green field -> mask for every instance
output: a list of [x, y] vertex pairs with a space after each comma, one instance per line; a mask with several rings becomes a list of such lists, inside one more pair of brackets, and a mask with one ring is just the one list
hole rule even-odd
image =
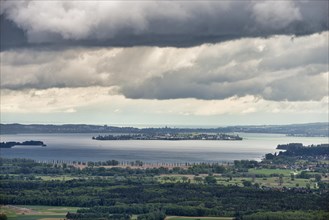
[[270, 176], [272, 174], [280, 175], [281, 174], [285, 176], [290, 176], [292, 172], [293, 174], [294, 172], [295, 171], [284, 169], [249, 169], [248, 172], [250, 174], [254, 174]]
[[8, 220], [15, 220], [13, 219], [18, 220], [63, 220], [65, 219], [65, 215], [18, 215], [15, 217], [8, 217]]
[[186, 217], [174, 216], [170, 216], [165, 219], [167, 220], [231, 220], [234, 218], [228, 217]]
[[236, 185], [242, 187], [243, 185], [243, 181], [251, 181], [253, 185], [254, 184], [257, 183], [261, 186], [272, 187], [278, 188], [276, 187], [307, 187], [308, 184], [310, 184], [310, 187], [313, 188], [315, 183], [314, 178], [308, 179], [297, 179], [293, 180], [292, 181], [290, 177], [283, 177], [283, 182], [280, 186], [279, 183], [279, 178], [277, 177], [256, 178], [255, 177], [254, 182], [252, 178], [242, 177], [240, 177], [236, 178], [231, 179], [233, 180], [228, 180], [228, 178], [217, 178], [217, 184], [227, 186], [231, 185], [232, 186]]
[[[231, 179], [231, 180], [227, 177], [216, 176], [217, 184], [225, 186], [238, 186], [243, 187], [243, 181], [249, 181], [253, 184], [257, 183], [261, 186], [271, 187], [276, 188], [286, 187], [290, 188], [295, 187], [307, 187], [308, 185], [312, 188], [316, 188], [314, 186], [315, 182], [314, 178], [306, 179], [302, 179], [296, 178], [293, 180], [291, 180], [290, 172], [289, 170], [269, 169], [265, 169], [257, 170], [251, 169], [254, 171], [258, 171], [258, 173], [267, 175], [267, 177], [258, 178], [244, 177], [235, 177]], [[179, 182], [183, 182], [182, 176], [188, 177], [191, 183], [198, 183], [193, 179], [193, 175], [177, 175], [168, 177], [164, 176], [157, 177], [157, 180], [161, 183], [166, 183], [170, 182], [174, 183]], [[270, 177], [270, 174], [283, 174], [284, 176], [282, 179], [282, 184], [279, 184], [279, 177]]]
[[[314, 183], [315, 185], [314, 179], [296, 179], [292, 181], [291, 178], [287, 177], [284, 177], [283, 180], [281, 187], [302, 187], [306, 188], [309, 183], [310, 187], [314, 188]], [[279, 186], [279, 182], [278, 177], [272, 177], [263, 179], [259, 178], [255, 179], [255, 183], [259, 183], [262, 186], [274, 187], [278, 187]]]
[[35, 176], [38, 178], [42, 178], [41, 179], [46, 181], [55, 180], [63, 180], [65, 181], [75, 179], [79, 179], [79, 177], [65, 176], [52, 176], [43, 175], [39, 176]]
[[44, 206], [23, 206], [20, 205], [16, 206], [0, 206], [0, 212], [5, 213], [8, 217], [9, 220], [11, 219], [20, 220], [44, 220], [48, 219], [55, 220], [59, 220], [64, 219], [67, 212], [75, 212], [79, 208], [75, 207], [66, 207]]
[[[46, 206], [27, 206], [19, 205], [17, 206], [0, 206], [0, 212], [5, 213], [8, 217], [9, 220], [64, 220], [65, 216], [68, 212], [76, 212], [78, 208], [76, 207], [68, 207]], [[195, 217], [173, 216], [168, 216], [165, 220], [199, 220], [197, 219], [204, 220], [231, 220], [234, 218], [228, 217]], [[137, 219], [137, 215], [133, 215], [132, 219]]]
[[17, 205], [17, 207], [31, 209], [32, 211], [41, 212], [45, 212], [60, 213], [64, 213], [66, 214], [68, 212], [77, 212], [75, 211], [79, 208], [77, 207], [71, 207], [53, 206], [37, 206], [21, 205]]

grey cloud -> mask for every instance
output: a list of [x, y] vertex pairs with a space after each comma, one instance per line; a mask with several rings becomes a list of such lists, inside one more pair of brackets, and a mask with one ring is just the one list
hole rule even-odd
[[289, 51], [289, 49], [284, 53], [282, 54], [265, 57], [260, 64], [260, 68], [267, 69], [277, 70], [281, 70], [295, 68], [302, 66], [314, 65], [318, 64], [321, 69], [325, 72], [329, 68], [324, 64], [328, 64], [329, 57], [328, 52], [328, 45], [319, 44], [318, 46], [301, 51], [302, 50], [293, 50]]
[[256, 82], [259, 80], [249, 80], [234, 82], [215, 82], [210, 80], [207, 82], [200, 83], [192, 81], [182, 75], [176, 74], [167, 74], [163, 77], [159, 77], [153, 78], [146, 80], [143, 84], [136, 87], [129, 85], [123, 86], [121, 91], [126, 97], [136, 99], [166, 99], [189, 98], [203, 99], [207, 100], [218, 99], [223, 99], [235, 96], [256, 95], [260, 94], [261, 82]]
[[[325, 77], [322, 75], [310, 76], [306, 74], [300, 74], [296, 76], [289, 77], [279, 80], [273, 82], [269, 85], [270, 91], [264, 91], [263, 96], [265, 99], [278, 101], [283, 100], [295, 101], [308, 100], [320, 100], [326, 95], [328, 95], [328, 87], [324, 85]], [[328, 80], [326, 83], [328, 85]]]
[[275, 29], [279, 30], [288, 27], [292, 23], [300, 21], [303, 19], [301, 14], [300, 9], [293, 1], [261, 1], [253, 4], [252, 9], [252, 14], [254, 17], [256, 22], [265, 30], [269, 28], [271, 29]]
[[204, 79], [202, 83], [194, 81], [190, 81], [189, 76], [185, 76], [178, 73], [167, 74], [163, 77], [156, 77], [146, 80], [141, 85], [127, 84], [122, 86], [120, 92], [129, 98], [136, 99], [161, 99], [194, 98], [208, 100], [218, 100], [228, 98], [233, 96], [242, 97], [248, 95], [252, 95], [257, 97], [261, 97], [267, 100], [284, 101], [282, 100], [292, 101], [321, 100], [324, 96], [328, 95], [328, 81], [325, 74], [320, 74], [318, 68], [315, 75], [309, 75], [307, 71], [300, 71], [297, 75], [289, 76], [291, 69], [280, 73], [279, 79], [272, 79], [270, 73], [259, 74], [258, 77], [242, 80], [235, 80], [231, 79], [222, 81], [214, 81], [212, 78]]
[[265, 99], [279, 101], [285, 100], [292, 101], [319, 100], [328, 95], [328, 33], [321, 35], [314, 35], [310, 37], [305, 37], [297, 38], [293, 41], [287, 37], [279, 37], [266, 40], [244, 40], [227, 45], [223, 44], [215, 48], [207, 50], [203, 53], [200, 53], [198, 59], [194, 61], [194, 66], [174, 71], [170, 71], [159, 76], [152, 77], [147, 79], [141, 84], [126, 84], [121, 86], [121, 91], [127, 98], [141, 99], [139, 98], [156, 99], [195, 98], [200, 99], [223, 99], [235, 96], [241, 97], [247, 95], [259, 96]]
[[152, 47], [113, 48], [88, 48], [70, 49], [57, 51], [24, 49], [1, 52], [2, 67], [1, 78], [1, 88], [14, 90], [59, 88], [66, 87], [88, 87], [95, 86], [112, 88], [116, 92], [132, 99], [168, 99], [191, 98], [211, 100], [251, 95], [269, 100], [281, 100], [296, 101], [319, 100], [328, 95], [328, 31], [320, 34], [298, 37], [293, 40], [287, 36], [279, 36], [266, 39], [260, 38], [243, 39], [215, 44], [206, 44], [192, 48]]
[[[300, 51], [289, 52], [280, 56], [273, 57], [266, 59], [265, 59], [261, 62], [260, 67], [274, 69], [287, 69], [297, 67], [302, 65], [305, 66], [312, 64], [312, 65], [319, 64], [326, 64], [328, 61], [328, 48], [316, 48], [302, 53]], [[300, 56], [296, 53], [301, 53]], [[325, 68], [322, 70], [324, 71], [327, 69]]]
[[[170, 1], [122, 2], [108, 1], [91, 2], [63, 1], [44, 2], [40, 1], [2, 1], [1, 30], [2, 35], [1, 48], [3, 50], [15, 47], [28, 46], [58, 47], [81, 46], [121, 46], [125, 47], [134, 45], [187, 47], [207, 43], [211, 43], [246, 37], [262, 37], [279, 34], [298, 35], [305, 35], [328, 30], [328, 1], [285, 1], [204, 1], [200, 2]], [[12, 40], [14, 36], [17, 40]]]

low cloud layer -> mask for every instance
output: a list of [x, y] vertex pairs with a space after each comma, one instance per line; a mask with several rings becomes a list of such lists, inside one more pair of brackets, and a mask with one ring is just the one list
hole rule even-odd
[[109, 114], [113, 116], [136, 114], [143, 114], [190, 116], [202, 116], [231, 115], [243, 115], [255, 113], [283, 113], [325, 114], [328, 110], [328, 96], [319, 101], [295, 102], [285, 102], [269, 101], [252, 96], [236, 97], [229, 98], [222, 100], [208, 100], [186, 99], [162, 100], [134, 100], [128, 99], [121, 95], [109, 94], [109, 89], [102, 87], [90, 87], [86, 88], [54, 88], [42, 90], [38, 90], [34, 89], [22, 91], [2, 90], [1, 113], [74, 113], [83, 111], [96, 109], [103, 114]]
[[282, 101], [300, 101], [321, 100], [328, 95], [328, 43], [329, 31], [324, 33], [301, 37], [277, 36], [268, 39], [256, 38], [250, 38], [216, 44], [209, 44], [188, 48], [164, 48], [154, 47], [69, 49], [64, 51], [23, 49], [15, 51], [7, 51], [1, 52], [1, 89], [14, 90], [61, 88], [102, 87], [109, 88], [112, 94], [121, 94], [128, 98], [135, 99], [172, 99], [191, 98], [209, 100], [221, 100], [233, 97], [239, 97], [252, 96], [267, 100]]
[[40, 45], [53, 46], [121, 46], [125, 47], [137, 45], [154, 46], [172, 46], [185, 47], [248, 37], [261, 37], [273, 35], [305, 35], [325, 31], [329, 29], [328, 18], [328, 1], [226, 1], [200, 1], [196, 2], [176, 1], [147, 1], [143, 2], [123, 1], [1, 1], [1, 8], [1, 50], [17, 47], [22, 47]]

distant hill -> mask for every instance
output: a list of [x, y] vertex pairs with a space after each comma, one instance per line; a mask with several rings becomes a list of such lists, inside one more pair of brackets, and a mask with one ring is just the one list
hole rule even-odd
[[294, 136], [316, 136], [329, 137], [329, 123], [309, 123], [307, 124], [277, 125], [237, 126], [232, 126], [213, 128], [173, 128], [169, 127], [157, 128], [145, 128], [123, 127], [93, 125], [79, 124], [65, 124], [61, 125], [43, 124], [0, 124], [0, 134], [33, 133], [153, 133], [174, 133], [185, 132], [220, 133], [230, 133], [234, 132], [243, 133], [271, 133], [284, 134]]

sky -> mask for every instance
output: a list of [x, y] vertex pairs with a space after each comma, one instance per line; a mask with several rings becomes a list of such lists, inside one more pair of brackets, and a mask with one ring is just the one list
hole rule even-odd
[[224, 0], [218, 1], [32, 1], [1, 1], [0, 13], [1, 23], [1, 46], [0, 50], [1, 66], [1, 123], [48, 123], [59, 124], [76, 123], [118, 125], [220, 126], [231, 125], [287, 124], [317, 122], [328, 122], [329, 96], [328, 44], [329, 38], [328, 1], [299, 1], [295, 0], [249, 1]]

